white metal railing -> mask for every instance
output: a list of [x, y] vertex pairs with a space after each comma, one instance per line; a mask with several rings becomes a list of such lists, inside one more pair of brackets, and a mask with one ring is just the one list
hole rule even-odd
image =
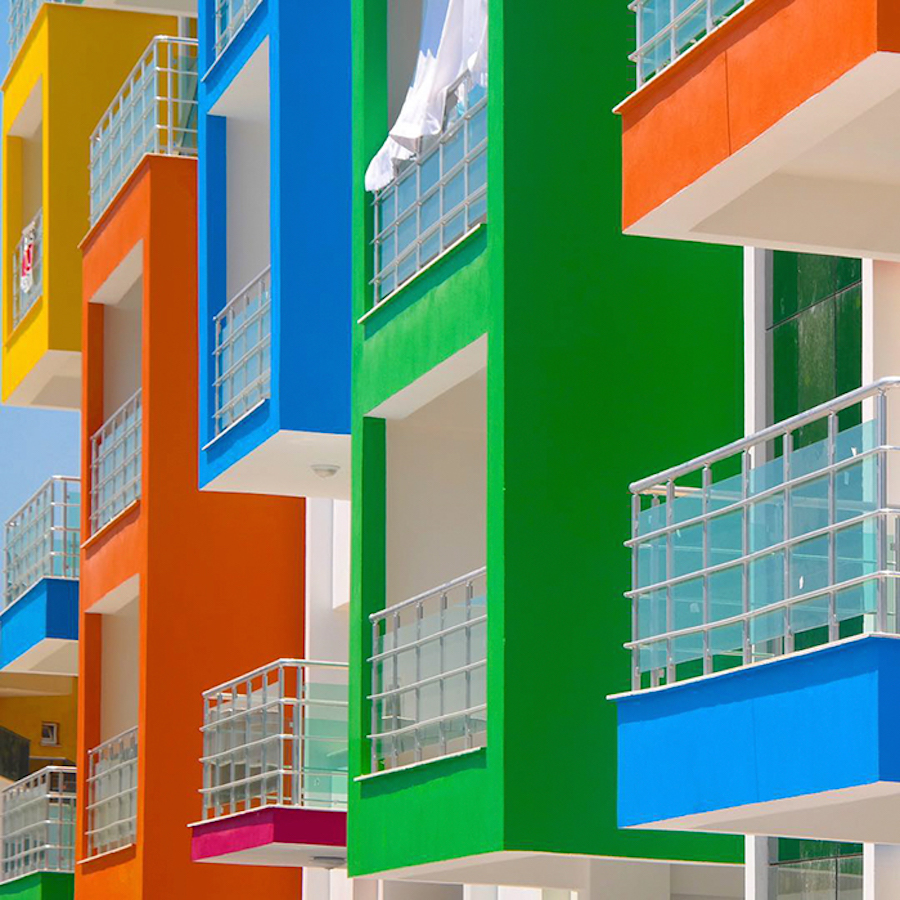
[[76, 768], [49, 766], [5, 788], [0, 796], [2, 807], [2, 882], [7, 882], [36, 872], [51, 872], [72, 873], [74, 869], [76, 814]]
[[24, 228], [19, 242], [14, 252], [12, 272], [12, 328], [17, 326], [42, 295], [43, 285], [43, 226], [42, 211], [39, 211], [31, 222]]
[[267, 269], [242, 290], [214, 318], [215, 340], [215, 410], [214, 414], [215, 434], [219, 435], [270, 396], [271, 386], [271, 268]]
[[91, 507], [90, 512], [91, 534], [95, 534], [141, 496], [142, 435], [142, 393], [140, 389], [115, 412], [91, 438]]
[[86, 857], [90, 858], [136, 843], [138, 755], [138, 731], [136, 727], [102, 743], [88, 753], [88, 764], [86, 816]]
[[896, 633], [900, 542], [900, 378], [888, 378], [852, 392], [690, 462], [633, 484], [632, 516], [632, 626], [632, 689], [638, 690], [743, 666], [864, 633]]
[[9, 60], [11, 64], [18, 53], [42, 5], [46, 2], [53, 2], [80, 5], [84, 0], [9, 0], [9, 11], [8, 15], [9, 29]]
[[681, 55], [716, 29], [726, 20], [753, 0], [632, 0], [628, 7], [635, 13], [637, 34], [636, 49], [628, 58], [635, 63], [638, 89], [676, 60]]
[[90, 142], [90, 225], [94, 225], [147, 153], [196, 157], [198, 145], [198, 85], [197, 40], [188, 38], [159, 36], [153, 39], [95, 129]]
[[261, 4], [262, 0], [215, 0], [215, 54], [216, 60], [221, 55], [258, 6]]
[[53, 476], [5, 524], [5, 583], [4, 598], [6, 605], [12, 603], [43, 578], [78, 579], [80, 552], [80, 509], [81, 497], [80, 478]]
[[378, 304], [487, 218], [487, 92], [466, 76], [449, 91], [443, 133], [425, 140], [415, 157], [401, 165], [395, 178], [389, 185], [375, 193], [374, 285], [374, 301]]
[[480, 569], [370, 616], [373, 629], [372, 682], [371, 705], [372, 727], [370, 736], [373, 771], [392, 768], [481, 746], [486, 740], [487, 710], [486, 678], [487, 658], [487, 611], [486, 568]]
[[271, 805], [344, 810], [347, 805], [348, 703], [347, 664], [284, 659], [204, 692], [203, 819], [215, 818]]

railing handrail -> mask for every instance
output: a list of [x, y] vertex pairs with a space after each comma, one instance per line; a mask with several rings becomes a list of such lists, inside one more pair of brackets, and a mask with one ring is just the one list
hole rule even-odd
[[302, 660], [287, 658], [281, 658], [268, 664], [259, 667], [243, 675], [221, 683], [215, 687], [205, 690], [202, 695], [204, 699], [223, 692], [226, 688], [245, 682], [266, 673], [270, 670], [282, 666], [294, 666], [302, 668], [315, 667], [349, 670], [349, 663], [330, 661]]
[[369, 620], [373, 624], [406, 607], [423, 601], [434, 595], [444, 593], [478, 577], [486, 574], [487, 566], [483, 566], [465, 575], [460, 576], [426, 591], [370, 615]]
[[735, 455], [825, 416], [900, 386], [900, 376], [887, 376], [802, 412], [691, 460], [664, 470], [655, 475], [643, 478], [630, 484], [628, 489], [635, 494], [640, 494], [665, 482], [671, 481], [707, 466]]
[[214, 322], [218, 322], [237, 301], [241, 299], [247, 294], [268, 275], [273, 271], [271, 263], [256, 276], [249, 281], [242, 289], [237, 292], [227, 301], [223, 307], [214, 317]]
[[20, 787], [26, 786], [28, 782], [38, 779], [42, 775], [55, 773], [72, 774], [77, 774], [77, 767], [73, 766], [46, 766], [27, 776], [7, 786], [0, 793], [4, 796], [9, 792]]
[[146, 59], [160, 43], [170, 43], [198, 47], [198, 39], [181, 36], [174, 36], [161, 34], [152, 37], [146, 48], [141, 54], [137, 62], [124, 79], [121, 87], [102, 115], [90, 137], [91, 144], [98, 141], [105, 123], [112, 117], [114, 108], [119, 104], [132, 86]]
[[132, 736], [138, 732], [139, 726], [136, 725], [116, 735], [105, 740], [88, 750], [89, 757], [96, 754], [104, 749], [108, 746], [116, 742]]
[[128, 406], [135, 402], [139, 398], [142, 393], [142, 387], [139, 387], [134, 394], [130, 397], [118, 408], [105, 419], [103, 423], [91, 436], [91, 442], [92, 446], [101, 434], [114, 419], [126, 410]]
[[47, 479], [29, 498], [20, 508], [7, 519], [4, 525], [5, 530], [15, 526], [14, 520], [21, 516], [37, 497], [52, 485], [57, 482], [80, 484], [80, 478], [75, 476], [68, 476], [54, 475]]

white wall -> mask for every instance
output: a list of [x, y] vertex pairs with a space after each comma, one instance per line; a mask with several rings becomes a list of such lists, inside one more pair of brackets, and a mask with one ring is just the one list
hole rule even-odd
[[387, 605], [391, 605], [486, 565], [486, 374], [484, 370], [457, 385], [402, 420], [387, 421], [387, 493], [386, 516], [387, 568]]
[[104, 305], [103, 349], [104, 353], [103, 392], [104, 419], [108, 418], [136, 392], [141, 384], [142, 338], [142, 315], [143, 281], [140, 277], [117, 303]]
[[116, 613], [102, 615], [101, 666], [101, 695], [100, 738], [102, 742], [138, 725], [139, 675], [139, 599], [136, 595]]
[[317, 498], [307, 499], [306, 532], [305, 658], [314, 660], [346, 662], [348, 657], [349, 565], [349, 502]]
[[411, 82], [418, 54], [423, 8], [423, 0], [388, 0], [388, 98], [389, 104], [388, 122], [389, 126], [395, 122]]
[[[227, 122], [227, 294], [229, 300], [253, 280], [270, 264], [270, 129], [268, 117], [251, 119], [228, 115]], [[268, 110], [268, 88], [258, 99], [260, 109]]]

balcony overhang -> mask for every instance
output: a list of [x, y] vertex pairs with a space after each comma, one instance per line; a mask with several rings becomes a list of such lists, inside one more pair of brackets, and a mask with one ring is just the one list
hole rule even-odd
[[859, 638], [694, 681], [618, 697], [619, 827], [767, 835], [829, 840], [900, 844], [900, 721], [896, 714], [895, 686], [900, 675], [900, 638], [880, 635]]
[[623, 225], [628, 234], [900, 260], [900, 224], [894, 214], [900, 195], [900, 12], [892, 0], [851, 0], [822, 9], [821, 0], [755, 0], [618, 107], [623, 119]]
[[76, 676], [78, 672], [78, 608], [79, 586], [78, 581], [44, 577], [0, 614], [0, 672], [36, 675], [53, 675]]
[[192, 860], [198, 862], [285, 867], [307, 867], [336, 868], [346, 865], [346, 811], [285, 807], [267, 807], [192, 825]]

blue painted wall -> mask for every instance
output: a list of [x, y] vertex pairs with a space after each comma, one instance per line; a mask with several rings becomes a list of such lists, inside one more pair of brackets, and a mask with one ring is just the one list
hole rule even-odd
[[[200, 393], [200, 486], [205, 485], [280, 430], [346, 435], [350, 432], [351, 238], [351, 61], [349, 0], [321, 3], [292, 0], [264, 0], [214, 64], [214, 0], [200, 0], [200, 61], [205, 74], [200, 85], [199, 237]], [[204, 449], [213, 438], [214, 316], [226, 303], [227, 138], [224, 119], [208, 113], [266, 37], [269, 41], [271, 120], [272, 364], [272, 398]]]
[[0, 614], [0, 670], [4, 669], [17, 658], [46, 638], [78, 640], [78, 610], [79, 582], [71, 580], [44, 578]]
[[869, 637], [700, 681], [618, 699], [618, 819], [620, 827], [642, 825], [666, 819], [882, 781], [900, 781], [900, 717], [897, 713], [896, 687], [900, 682], [900, 639]]

